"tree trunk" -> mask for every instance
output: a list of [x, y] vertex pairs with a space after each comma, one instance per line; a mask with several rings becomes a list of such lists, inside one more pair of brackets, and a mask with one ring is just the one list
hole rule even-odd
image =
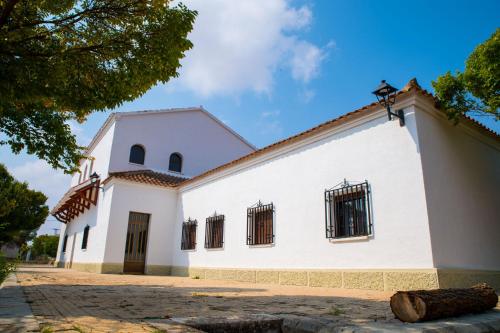
[[479, 313], [495, 307], [498, 301], [498, 297], [494, 289], [485, 284], [480, 284], [470, 288], [462, 289], [443, 289], [429, 290], [407, 291], [399, 291], [391, 297], [390, 304], [392, 311], [399, 320], [412, 323], [419, 321], [425, 321], [442, 318], [457, 316], [470, 313]]

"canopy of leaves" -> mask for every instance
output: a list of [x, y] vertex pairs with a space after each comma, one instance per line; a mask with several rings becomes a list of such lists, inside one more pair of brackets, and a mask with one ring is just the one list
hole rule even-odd
[[45, 220], [49, 213], [47, 204], [45, 205], [47, 198], [43, 193], [29, 189], [27, 183], [18, 182], [10, 175], [4, 166], [0, 163], [0, 206], [2, 209], [0, 211], [0, 246], [5, 243], [12, 241], [20, 245], [32, 239], [35, 235], [37, 230]]
[[72, 119], [82, 122], [92, 112], [116, 107], [126, 101], [131, 101], [142, 95], [151, 87], [159, 82], [165, 82], [178, 75], [180, 60], [192, 46], [187, 37], [192, 28], [197, 13], [182, 5], [170, 6], [167, 0], [0, 0], [0, 129], [3, 133], [0, 144], [9, 144], [13, 152], [18, 153], [24, 149], [28, 152], [48, 161], [53, 167], [72, 172], [82, 156], [82, 147], [78, 146], [67, 122]]
[[449, 72], [437, 78], [432, 84], [435, 90], [435, 94], [439, 101], [441, 106], [447, 113], [449, 118], [457, 122], [461, 115], [481, 115], [492, 116], [496, 120], [500, 120], [500, 114], [499, 110], [500, 104], [500, 28], [499, 27], [490, 38], [476, 48], [466, 61], [466, 67], [464, 73], [458, 72], [454, 76]]
[[59, 236], [55, 235], [40, 235], [35, 238], [31, 247], [32, 253], [32, 257], [34, 258], [42, 256], [46, 256], [54, 258], [56, 257], [57, 250], [58, 246]]

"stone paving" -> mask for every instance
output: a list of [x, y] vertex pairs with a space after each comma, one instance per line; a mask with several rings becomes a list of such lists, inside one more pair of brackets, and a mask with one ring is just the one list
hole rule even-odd
[[24, 300], [22, 288], [17, 283], [15, 275], [11, 273], [2, 284], [0, 291], [0, 332], [7, 333], [12, 333], [32, 331], [37, 331], [39, 327], [38, 323], [33, 315], [29, 305]]
[[266, 285], [214, 280], [200, 280], [179, 277], [95, 274], [55, 268], [29, 267], [19, 267], [17, 275], [20, 283], [36, 317], [42, 325], [50, 326], [56, 331], [64, 329], [68, 330], [75, 326], [89, 332], [149, 332], [155, 330], [146, 324], [146, 320], [190, 316], [215, 317], [261, 313], [276, 315], [286, 314], [319, 318], [329, 318], [342, 323], [378, 321], [395, 321], [389, 308], [387, 300], [391, 294], [386, 292]]
[[158, 332], [155, 326], [170, 332], [183, 332], [182, 328], [172, 326], [171, 318], [185, 318], [190, 317], [205, 318], [237, 318], [259, 314], [297, 319], [297, 325], [310, 322], [310, 328], [319, 324], [336, 328], [345, 327], [396, 327], [397, 332], [409, 327], [396, 320], [390, 310], [388, 302], [391, 292], [251, 284], [238, 282], [215, 280], [199, 280], [189, 278], [158, 276], [95, 274], [55, 268], [26, 266], [18, 269], [17, 277], [35, 317], [41, 326], [49, 327], [54, 332]]

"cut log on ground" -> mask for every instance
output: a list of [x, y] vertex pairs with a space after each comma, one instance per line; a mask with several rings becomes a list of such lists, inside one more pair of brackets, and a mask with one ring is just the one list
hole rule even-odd
[[482, 312], [494, 308], [498, 301], [498, 297], [494, 289], [486, 284], [480, 284], [470, 288], [462, 289], [444, 289], [428, 290], [406, 291], [399, 291], [391, 297], [390, 304], [392, 311], [399, 320], [412, 323], [420, 321], [425, 321]]

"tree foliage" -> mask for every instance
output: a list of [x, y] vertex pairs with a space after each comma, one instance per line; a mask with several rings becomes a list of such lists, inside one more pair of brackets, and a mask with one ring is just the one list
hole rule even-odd
[[178, 75], [179, 61], [192, 46], [187, 37], [192, 28], [196, 14], [183, 5], [171, 6], [167, 0], [0, 0], [0, 129], [5, 135], [0, 144], [9, 144], [13, 152], [18, 153], [24, 149], [28, 152], [48, 161], [54, 168], [61, 168], [68, 172], [74, 171], [82, 153], [82, 147], [78, 146], [68, 124], [69, 120], [83, 121], [90, 113], [116, 107], [127, 101], [131, 101], [142, 95], [151, 87], [159, 82], [165, 82]]
[[59, 236], [55, 235], [40, 235], [35, 238], [31, 247], [32, 253], [32, 257], [34, 258], [42, 256], [46, 256], [54, 258], [56, 257], [57, 251], [58, 246]]
[[16, 181], [8, 172], [4, 166], [0, 163], [0, 204], [2, 209], [0, 211], [0, 246], [5, 243], [12, 241], [20, 245], [31, 239], [35, 236], [37, 230], [48, 216], [48, 207], [45, 203], [47, 198], [43, 193], [29, 189], [27, 183]]
[[499, 110], [500, 104], [500, 28], [498, 28], [492, 36], [474, 50], [467, 60], [464, 72], [458, 72], [454, 75], [449, 72], [437, 78], [432, 84], [435, 90], [435, 94], [439, 101], [441, 106], [447, 113], [450, 119], [457, 121], [461, 115], [483, 115], [492, 116], [496, 120], [500, 120], [500, 114]]

